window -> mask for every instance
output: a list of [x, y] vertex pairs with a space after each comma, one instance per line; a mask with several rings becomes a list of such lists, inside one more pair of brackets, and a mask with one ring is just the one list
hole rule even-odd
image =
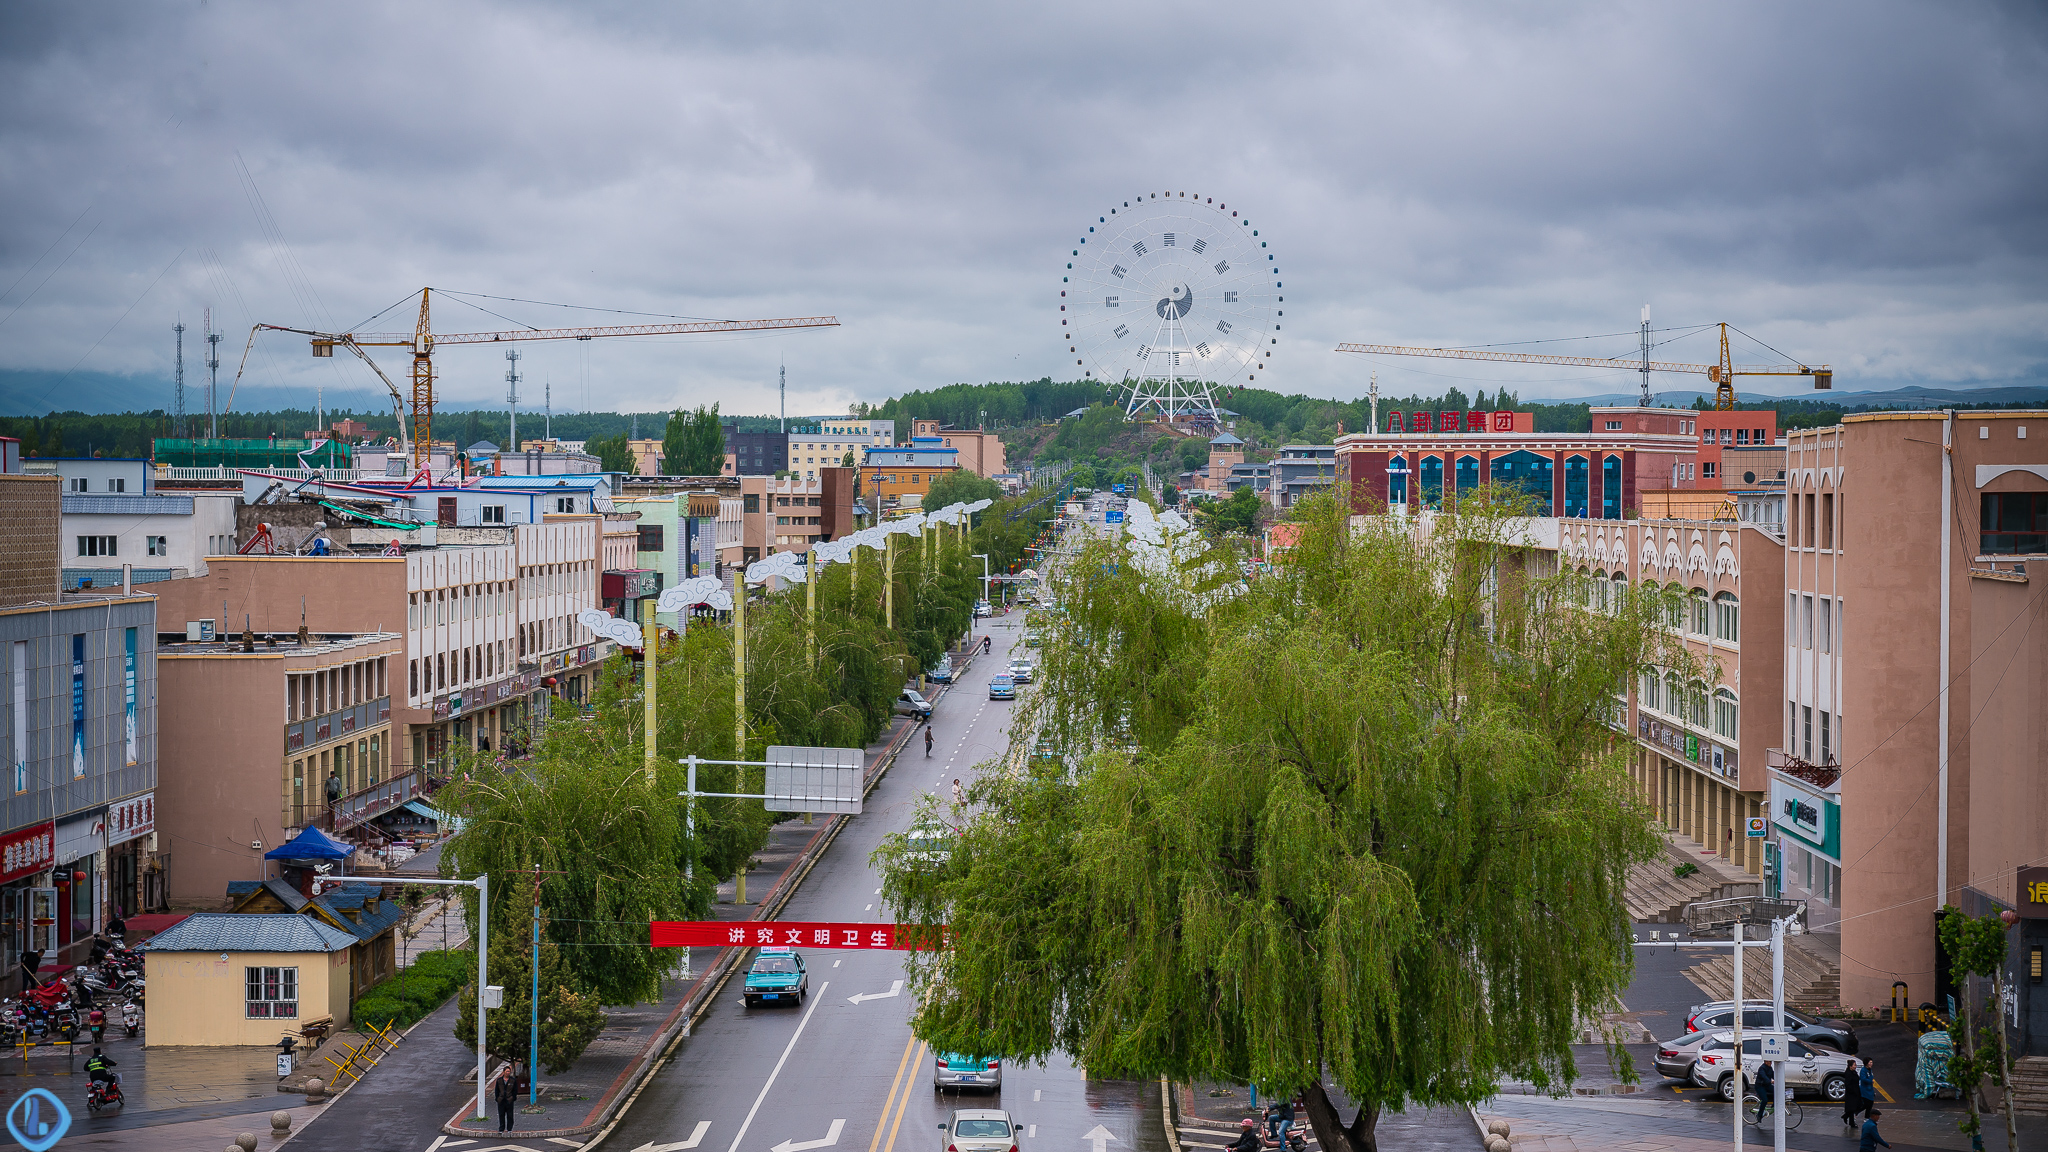
[[748, 493], [743, 495], [743, 514], [758, 514], [760, 510], [760, 494]]
[[118, 493], [125, 492], [125, 479], [121, 478], [113, 478], [108, 481], [108, 491]]
[[251, 1019], [266, 1018], [293, 1019], [298, 1017], [297, 967], [267, 967], [251, 966], [245, 968], [245, 983], [246, 1017]]
[[1620, 431], [1622, 428], [1622, 422], [1618, 420], [1608, 420], [1604, 422], [1604, 427], [1606, 431]]
[[487, 524], [505, 524], [505, 505], [487, 505], [481, 507], [481, 522]]
[[414, 659], [409, 662], [410, 666], [409, 685], [409, 698], [417, 698], [420, 694], [419, 671], [419, 659]]
[[637, 527], [638, 539], [638, 550], [645, 552], [661, 552], [664, 548], [664, 540], [663, 525], [643, 525]]
[[116, 536], [81, 536], [77, 537], [78, 555], [82, 557], [111, 557], [117, 555]]
[[1830, 654], [1833, 650], [1832, 601], [1823, 596], [1819, 601], [1818, 609], [1819, 651]]
[[1746, 446], [1749, 442], [1749, 430], [1745, 429], [1735, 429], [1735, 444], [1738, 446]]
[[1717, 736], [1732, 742], [1738, 740], [1738, 705], [1733, 695], [1725, 689], [1716, 690], [1713, 700], [1713, 730]]
[[1813, 736], [1813, 709], [1809, 706], [1800, 706], [1802, 758], [1810, 762], [1813, 760], [1814, 745]]
[[1833, 744], [1831, 720], [1831, 714], [1824, 709], [1819, 712], [1820, 720], [1820, 764], [1833, 764]]
[[1654, 669], [1647, 669], [1641, 675], [1641, 688], [1639, 701], [1640, 707], [1662, 711], [1662, 683], [1659, 673]]
[[1696, 589], [1692, 591], [1689, 603], [1689, 631], [1696, 635], [1709, 635], [1709, 604], [1704, 590]]
[[1835, 501], [1833, 493], [1821, 495], [1819, 526], [1821, 538], [1820, 545], [1821, 549], [1833, 549], [1835, 545], [1834, 505]]
[[67, 492], [83, 493], [88, 491], [88, 480], [85, 478], [71, 478], [66, 481]]
[[1731, 643], [1739, 643], [1739, 603], [1732, 594], [1724, 592], [1716, 596], [1714, 602], [1714, 634], [1717, 639]]
[[1801, 595], [1800, 600], [1799, 639], [1801, 648], [1811, 650], [1814, 646], [1814, 598], [1810, 595]]
[[168, 555], [167, 538], [163, 536], [146, 536], [146, 553], [150, 556], [162, 557]]
[[1701, 474], [1703, 478], [1712, 479], [1716, 478], [1717, 474], [1717, 462], [1706, 462], [1701, 465]]
[[574, 497], [558, 497], [555, 501], [555, 511], [559, 513], [572, 514], [576, 511]]
[[2048, 552], [2048, 492], [1984, 493], [1980, 498], [1980, 553], [1993, 555], [2036, 554]]

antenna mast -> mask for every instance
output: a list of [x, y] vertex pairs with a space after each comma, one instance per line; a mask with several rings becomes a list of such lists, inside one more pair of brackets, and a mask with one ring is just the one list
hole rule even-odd
[[544, 432], [547, 439], [552, 439], [551, 426], [551, 377], [544, 375]]
[[517, 370], [517, 363], [523, 356], [517, 349], [507, 349], [504, 355], [509, 365], [505, 375], [508, 385], [507, 401], [509, 422], [507, 452], [516, 452], [518, 444], [516, 417], [518, 399], [517, 385], [521, 377]]
[[210, 308], [205, 310], [203, 322], [208, 350], [205, 362], [210, 374], [208, 386], [209, 438], [218, 438], [218, 425], [216, 408], [217, 372], [220, 362], [218, 347], [224, 335], [211, 329]]
[[1652, 403], [1652, 396], [1649, 382], [1651, 369], [1650, 352], [1651, 345], [1650, 338], [1649, 308], [1647, 304], [1642, 308], [1640, 331], [1641, 378], [1640, 403], [1641, 407], [1649, 407]]
[[180, 439], [186, 436], [184, 375], [182, 355], [182, 334], [186, 329], [181, 320], [173, 327], [176, 334], [176, 352], [174, 376], [174, 400], [173, 423], [174, 435]]
[[786, 434], [786, 366], [779, 366], [779, 405], [780, 409], [779, 422], [779, 431]]

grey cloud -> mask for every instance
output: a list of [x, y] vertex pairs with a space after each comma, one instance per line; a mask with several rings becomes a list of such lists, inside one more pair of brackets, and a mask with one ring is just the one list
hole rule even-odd
[[[1371, 366], [1329, 352], [1341, 340], [1475, 343], [1622, 331], [1645, 300], [1662, 322], [1730, 319], [1791, 353], [1883, 380], [1936, 382], [2038, 375], [2048, 349], [2042, 326], [2048, 39], [2036, 8], [1889, 4], [1533, 7], [1506, 4], [690, 6], [622, 4], [266, 5], [218, 2], [195, 8], [7, 9], [0, 32], [0, 288], [17, 280], [81, 210], [99, 231], [0, 331], [0, 367], [69, 369], [181, 248], [188, 253], [83, 367], [164, 375], [171, 318], [214, 304], [238, 345], [252, 321], [352, 324], [421, 285], [702, 317], [837, 313], [844, 329], [798, 338], [528, 345], [528, 392], [545, 376], [568, 382], [564, 406], [617, 407], [722, 401], [728, 410], [767, 410], [776, 360], [791, 363], [796, 408], [813, 409], [961, 380], [1071, 374], [1053, 325], [1060, 254], [1094, 215], [1143, 191], [1196, 190], [1240, 205], [1273, 240], [1293, 298], [1273, 387], [1350, 396]], [[1378, 367], [1401, 390], [1475, 380], [1562, 391], [1607, 390], [1627, 379], [1395, 361]], [[380, 389], [358, 365], [317, 363], [279, 339], [251, 359], [251, 380], [373, 399]], [[444, 395], [457, 404], [501, 396], [503, 362], [482, 351], [443, 354]], [[319, 299], [297, 294], [234, 169], [240, 155]], [[526, 323], [595, 321], [596, 315], [484, 302]], [[451, 331], [502, 323], [447, 300], [436, 322]], [[5, 316], [67, 250], [63, 246], [0, 304]]]

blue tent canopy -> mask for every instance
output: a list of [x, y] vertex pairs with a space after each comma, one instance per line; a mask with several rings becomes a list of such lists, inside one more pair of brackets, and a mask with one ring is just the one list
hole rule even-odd
[[347, 859], [356, 852], [355, 846], [338, 841], [316, 827], [309, 826], [292, 840], [266, 853], [264, 859], [269, 860], [292, 860], [307, 859], [330, 860]]

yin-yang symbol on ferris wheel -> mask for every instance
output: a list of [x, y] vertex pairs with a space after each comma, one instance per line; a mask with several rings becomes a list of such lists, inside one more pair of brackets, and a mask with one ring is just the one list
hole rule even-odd
[[1083, 230], [1071, 248], [1060, 288], [1060, 338], [1085, 376], [1112, 386], [1128, 381], [1166, 376], [1214, 383], [1249, 382], [1272, 365], [1284, 316], [1284, 279], [1268, 240], [1243, 212], [1214, 197], [1179, 191], [1150, 193], [1117, 202]]

